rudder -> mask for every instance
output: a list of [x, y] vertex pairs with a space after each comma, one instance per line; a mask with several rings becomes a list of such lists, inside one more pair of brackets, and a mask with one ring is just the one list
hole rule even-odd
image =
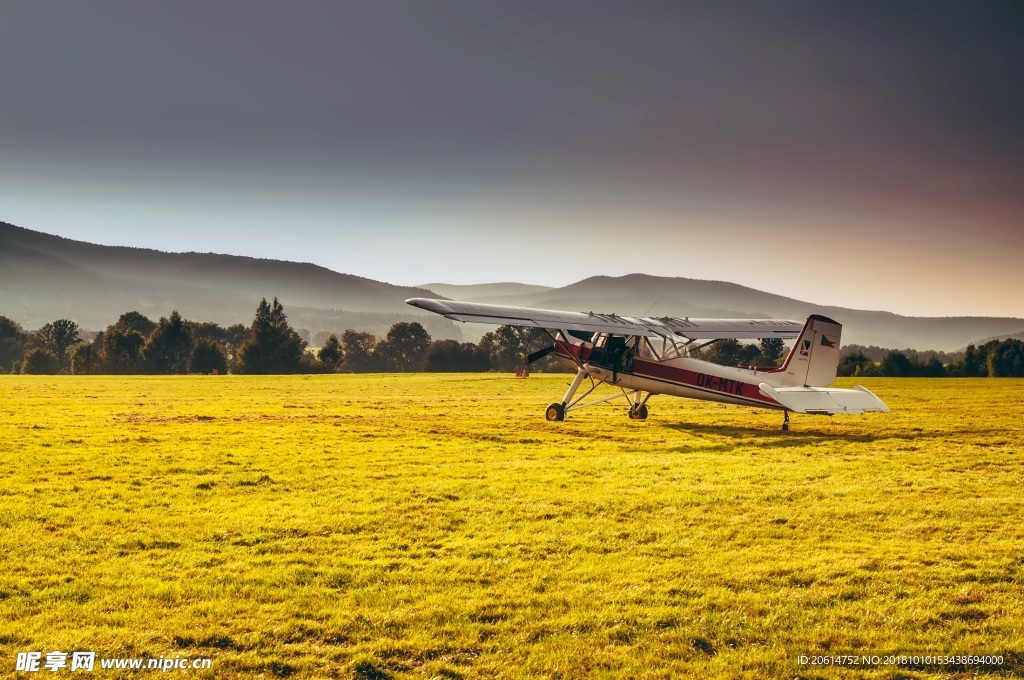
[[839, 354], [842, 325], [831, 319], [817, 314], [809, 316], [784, 363], [778, 372], [782, 377], [778, 386], [787, 387], [824, 387], [833, 383], [836, 378]]

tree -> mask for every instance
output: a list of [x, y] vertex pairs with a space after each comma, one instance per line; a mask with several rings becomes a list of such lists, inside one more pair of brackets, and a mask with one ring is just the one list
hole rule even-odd
[[433, 372], [482, 372], [490, 369], [490, 360], [483, 348], [471, 343], [460, 343], [455, 340], [442, 340], [431, 343], [426, 357], [425, 370]]
[[369, 333], [356, 331], [348, 328], [342, 335], [343, 361], [342, 370], [350, 372], [367, 372], [376, 370], [378, 366], [374, 352], [376, 344], [376, 337]]
[[187, 372], [194, 345], [191, 329], [176, 310], [168, 318], [162, 317], [150, 335], [143, 350], [144, 365], [148, 372], [160, 374], [182, 374]]
[[331, 334], [324, 343], [318, 355], [318, 360], [327, 368], [331, 371], [335, 371], [341, 363], [343, 358], [342, 348], [340, 342], [335, 334]]
[[391, 370], [399, 372], [408, 372], [422, 370], [430, 344], [431, 338], [422, 325], [417, 322], [399, 322], [392, 326], [385, 340], [378, 344], [375, 351], [385, 370]]
[[53, 352], [61, 366], [66, 365], [66, 353], [68, 348], [84, 341], [79, 335], [79, 327], [77, 323], [66, 319], [61, 319], [46, 324], [37, 331], [34, 339], [37, 346], [47, 349]]
[[102, 368], [102, 361], [100, 353], [93, 344], [80, 344], [72, 352], [70, 358], [70, 366], [72, 374], [77, 375], [88, 375], [100, 373]]
[[759, 348], [761, 357], [770, 362], [776, 363], [783, 357], [784, 343], [782, 338], [775, 337], [773, 338], [764, 338], [760, 340]]
[[944, 377], [948, 374], [946, 368], [938, 358], [934, 356], [930, 356], [923, 364], [922, 377]]
[[969, 344], [966, 349], [962, 361], [958, 367], [958, 372], [965, 377], [981, 377], [988, 375], [987, 358], [986, 353], [979, 352], [973, 344]]
[[23, 358], [27, 341], [27, 337], [20, 324], [4, 316], [0, 316], [0, 372], [6, 372], [11, 369], [13, 364]]
[[225, 343], [226, 335], [225, 329], [215, 322], [202, 322], [186, 321], [192, 335], [194, 341], [206, 340], [217, 343]]
[[761, 351], [758, 345], [750, 343], [750, 344], [741, 345], [737, 358], [737, 365], [742, 366], [752, 366], [757, 364], [757, 360], [761, 357]]
[[988, 350], [986, 360], [989, 377], [1024, 377], [1024, 342], [1011, 338], [993, 344]]
[[242, 345], [239, 351], [238, 370], [243, 373], [266, 374], [293, 373], [300, 370], [306, 344], [288, 323], [283, 307], [275, 297], [271, 306], [263, 297], [258, 308], [247, 339]]
[[881, 367], [883, 375], [890, 377], [908, 377], [913, 375], [913, 367], [908, 357], [900, 351], [890, 351], [884, 356]]
[[479, 345], [489, 358], [490, 363], [493, 368], [500, 371], [511, 371], [524, 365], [526, 360], [526, 353], [524, 352], [523, 339], [519, 328], [507, 325], [501, 325], [495, 331], [486, 333], [481, 339]]
[[714, 363], [726, 366], [737, 366], [740, 362], [741, 352], [742, 348], [738, 340], [730, 338], [721, 340], [716, 342], [703, 351], [702, 359]]
[[129, 374], [140, 373], [142, 366], [142, 351], [145, 341], [141, 333], [136, 330], [115, 326], [111, 326], [105, 331], [103, 343], [103, 363], [107, 371], [114, 374]]
[[58, 357], [52, 350], [45, 348], [38, 347], [29, 350], [26, 354], [21, 366], [21, 374], [31, 374], [50, 375], [58, 373], [60, 367]]
[[212, 373], [216, 370], [219, 374], [227, 373], [227, 358], [221, 346], [216, 343], [206, 339], [201, 339], [194, 344], [188, 363], [188, 372], [193, 373], [201, 373], [205, 374]]
[[848, 355], [842, 356], [837, 367], [837, 376], [850, 376], [861, 375], [865, 367], [873, 362], [862, 352], [856, 351]]
[[140, 333], [144, 339], [149, 337], [152, 332], [156, 328], [157, 324], [147, 317], [137, 311], [131, 311], [121, 315], [114, 326], [127, 330], [134, 330]]

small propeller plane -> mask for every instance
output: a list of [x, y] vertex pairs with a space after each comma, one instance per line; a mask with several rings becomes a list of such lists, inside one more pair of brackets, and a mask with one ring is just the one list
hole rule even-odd
[[[635, 317], [526, 308], [437, 299], [411, 298], [406, 303], [456, 321], [541, 328], [552, 338], [552, 345], [528, 356], [529, 363], [553, 352], [560, 361], [576, 368], [576, 375], [561, 401], [548, 405], [545, 414], [548, 421], [562, 421], [569, 412], [618, 398], [629, 400], [628, 418], [644, 421], [648, 415], [647, 402], [655, 393], [784, 411], [783, 431], [789, 429], [789, 412], [827, 415], [890, 411], [888, 407], [870, 391], [859, 385], [852, 389], [828, 388], [836, 379], [842, 325], [816, 313], [805, 321], [754, 319], [696, 319], [669, 317]], [[695, 358], [693, 352], [723, 339], [761, 339], [766, 338], [796, 339], [782, 366], [765, 368], [728, 367]], [[602, 382], [621, 389], [621, 393], [604, 399], [582, 403]], [[585, 379], [590, 381], [587, 390], [576, 396]]]

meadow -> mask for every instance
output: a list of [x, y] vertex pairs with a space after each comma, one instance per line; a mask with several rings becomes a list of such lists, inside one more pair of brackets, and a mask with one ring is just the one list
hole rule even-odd
[[[543, 408], [563, 393], [567, 376], [415, 375], [95, 377], [0, 376], [0, 676], [13, 676], [18, 651], [93, 650], [100, 656], [211, 657], [210, 671], [169, 670], [174, 677], [422, 678], [833, 678], [1021, 677], [1024, 673], [1024, 493], [1024, 379], [862, 379], [893, 412], [847, 417], [793, 416], [790, 432], [779, 431], [780, 413], [662, 397], [652, 398], [647, 422], [629, 421], [622, 401], [571, 414], [562, 424], [543, 420]], [[915, 665], [845, 668], [798, 665], [798, 655], [885, 653], [1004, 654], [1003, 666], [985, 669]], [[104, 677], [147, 677], [160, 671], [98, 671]]]

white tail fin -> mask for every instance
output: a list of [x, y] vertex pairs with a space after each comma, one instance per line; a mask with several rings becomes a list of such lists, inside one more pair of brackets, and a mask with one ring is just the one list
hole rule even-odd
[[777, 382], [779, 387], [825, 387], [835, 381], [839, 357], [840, 342], [842, 326], [833, 320], [820, 315], [810, 315], [807, 320], [790, 353], [776, 375], [782, 377]]

